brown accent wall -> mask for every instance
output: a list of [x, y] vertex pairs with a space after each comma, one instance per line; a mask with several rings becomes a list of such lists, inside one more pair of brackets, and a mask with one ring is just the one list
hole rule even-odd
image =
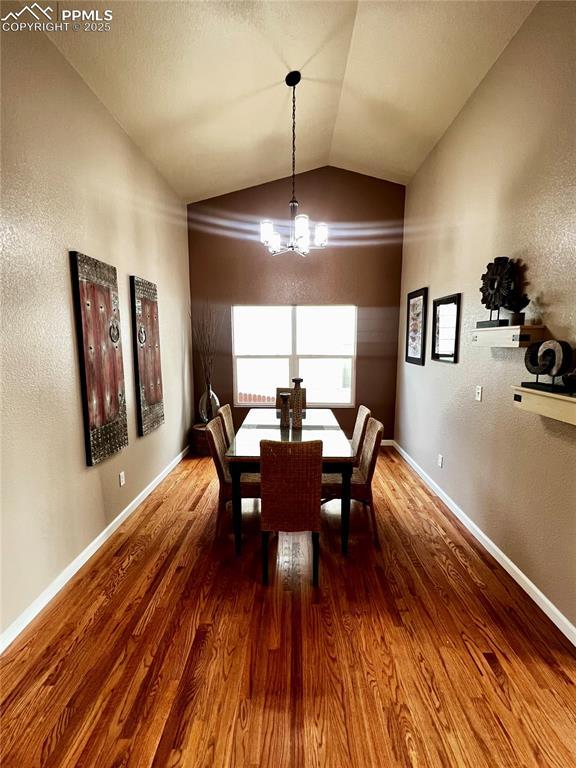
[[[238, 216], [279, 219], [287, 219], [290, 183], [285, 179], [189, 205], [190, 287], [193, 313], [204, 300], [218, 307], [222, 320], [213, 384], [221, 402], [233, 402], [231, 306], [235, 304], [353, 304], [358, 306], [358, 329], [356, 383], [356, 404], [365, 403], [385, 425], [385, 437], [393, 438], [394, 422], [404, 194], [404, 186], [331, 167], [325, 167], [298, 175], [297, 194], [301, 208], [315, 221], [325, 221], [329, 224], [351, 222], [356, 229], [364, 223], [379, 223], [385, 230], [377, 244], [340, 246], [312, 252], [306, 259], [292, 253], [273, 257], [259, 242], [200, 231], [190, 215], [209, 210], [222, 218]], [[343, 408], [334, 411], [343, 428], [351, 432], [356, 410]], [[195, 359], [194, 371], [197, 396], [203, 392], [201, 371]], [[238, 408], [234, 413], [238, 424], [247, 410]]]

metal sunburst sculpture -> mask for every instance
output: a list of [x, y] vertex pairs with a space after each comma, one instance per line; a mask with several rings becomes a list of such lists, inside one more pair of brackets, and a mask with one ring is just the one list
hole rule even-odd
[[[505, 308], [516, 314], [529, 304], [529, 297], [523, 293], [523, 278], [520, 265], [508, 257], [497, 257], [487, 265], [486, 271], [482, 276], [482, 283], [480, 289], [482, 296], [482, 303], [490, 312], [490, 320], [478, 322], [476, 327], [496, 327], [509, 325], [510, 319], [500, 318], [500, 309]], [[497, 313], [496, 319], [493, 319], [493, 312]], [[523, 319], [517, 324], [522, 324]]]

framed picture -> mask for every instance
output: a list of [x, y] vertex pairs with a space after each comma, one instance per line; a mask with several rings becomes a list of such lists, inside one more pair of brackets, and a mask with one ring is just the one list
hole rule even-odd
[[135, 276], [130, 276], [132, 315], [132, 323], [136, 389], [138, 434], [143, 437], [156, 429], [164, 422], [163, 391], [161, 365], [157, 289], [155, 284]]
[[73, 250], [70, 255], [82, 397], [86, 459], [88, 466], [97, 464], [128, 445], [127, 421], [118, 289], [116, 268]]
[[433, 300], [432, 356], [433, 360], [451, 363], [458, 363], [460, 324], [461, 294], [460, 293]]
[[427, 287], [408, 293], [407, 300], [406, 339], [406, 351], [405, 358], [406, 362], [423, 366], [425, 364], [428, 288]]

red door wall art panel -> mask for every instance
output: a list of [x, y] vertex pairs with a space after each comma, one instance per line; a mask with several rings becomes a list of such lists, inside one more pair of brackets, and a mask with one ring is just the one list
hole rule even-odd
[[130, 279], [131, 292], [133, 340], [137, 405], [138, 434], [143, 437], [156, 429], [164, 422], [163, 389], [162, 381], [158, 313], [157, 288], [155, 284], [132, 275]]
[[127, 421], [117, 278], [116, 268], [73, 250], [70, 254], [81, 384], [87, 466], [97, 464], [128, 445]]

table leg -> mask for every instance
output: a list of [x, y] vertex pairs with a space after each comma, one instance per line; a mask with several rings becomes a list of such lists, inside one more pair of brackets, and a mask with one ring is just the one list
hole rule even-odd
[[349, 527], [350, 521], [350, 506], [352, 466], [347, 465], [342, 468], [342, 487], [341, 510], [341, 548], [343, 556], [347, 556], [348, 552]]
[[232, 505], [233, 523], [235, 550], [235, 554], [238, 555], [241, 553], [241, 538], [242, 530], [241, 507], [241, 475], [240, 468], [231, 463], [230, 466], [230, 471], [232, 479]]

